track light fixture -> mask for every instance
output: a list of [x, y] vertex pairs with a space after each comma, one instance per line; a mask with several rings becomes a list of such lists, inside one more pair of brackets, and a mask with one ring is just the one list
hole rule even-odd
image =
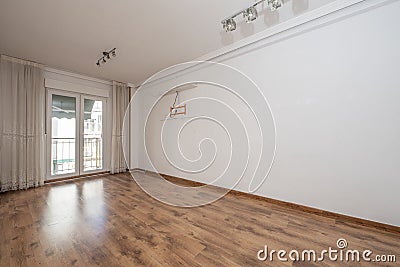
[[227, 18], [222, 21], [223, 29], [227, 32], [234, 31], [236, 28], [236, 21], [234, 20], [238, 15], [242, 14], [246, 22], [249, 23], [253, 21], [258, 17], [258, 13], [256, 7], [260, 4], [267, 1], [268, 7], [272, 10], [270, 11], [274, 11], [278, 9], [283, 6], [283, 0], [260, 0], [251, 6], [243, 10], [242, 10]]
[[281, 0], [268, 0], [268, 4], [272, 12], [273, 11], [274, 11], [278, 9], [283, 6], [283, 1]]
[[223, 26], [223, 27], [226, 32], [233, 31], [236, 29], [236, 23], [233, 18], [229, 18], [227, 19], [222, 22]]
[[97, 60], [96, 64], [99, 68], [102, 64], [104, 64], [108, 61], [106, 60], [110, 60], [113, 58], [111, 57], [116, 57], [116, 48], [111, 49], [113, 50], [103, 52], [103, 56]]
[[243, 16], [246, 22], [249, 23], [253, 21], [258, 17], [258, 13], [256, 7], [252, 6], [248, 8], [243, 12]]

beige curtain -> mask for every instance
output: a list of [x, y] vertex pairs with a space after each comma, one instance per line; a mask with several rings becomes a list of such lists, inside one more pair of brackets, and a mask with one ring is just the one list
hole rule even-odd
[[[129, 140], [129, 132], [126, 130], [130, 128], [125, 125], [125, 132], [123, 129], [124, 117], [128, 107], [131, 95], [129, 87], [125, 84], [113, 81], [113, 103], [112, 108], [113, 112], [112, 125], [112, 142], [111, 165], [111, 170], [110, 170], [112, 174], [124, 172], [127, 170], [127, 162], [129, 159], [129, 142], [123, 144], [123, 137], [125, 134], [126, 140]], [[125, 146], [125, 154], [128, 158], [125, 158], [124, 153], [123, 146]]]
[[42, 67], [37, 64], [4, 56], [0, 56], [0, 61], [0, 167], [0, 192], [12, 190], [25, 189], [40, 186], [44, 184], [45, 172], [45, 136], [44, 132], [45, 116], [45, 93], [43, 72]]

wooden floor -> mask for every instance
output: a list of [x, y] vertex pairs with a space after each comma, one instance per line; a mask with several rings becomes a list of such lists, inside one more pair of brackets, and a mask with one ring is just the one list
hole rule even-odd
[[257, 259], [257, 252], [266, 245], [271, 249], [301, 250], [310, 249], [321, 251], [330, 247], [336, 249], [336, 239], [343, 238], [347, 239], [349, 249], [372, 250], [374, 254], [394, 254], [400, 263], [400, 235], [362, 226], [336, 222], [335, 220], [305, 213], [262, 201], [230, 194], [218, 201], [206, 206], [194, 208], [178, 208], [163, 204], [146, 195], [127, 174], [94, 177], [48, 185], [35, 189], [0, 194], [0, 266], [90, 266], [94, 265], [109, 266], [257, 266], [396, 266], [395, 264], [359, 263], [340, 263], [327, 260], [318, 263], [302, 262], [281, 262], [276, 259], [272, 262], [262, 262]]

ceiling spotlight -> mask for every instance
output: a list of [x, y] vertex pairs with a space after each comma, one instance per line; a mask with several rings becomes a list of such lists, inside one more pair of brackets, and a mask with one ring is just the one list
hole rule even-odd
[[233, 18], [229, 18], [227, 19], [222, 22], [224, 30], [227, 32], [234, 31], [236, 28], [236, 23], [234, 19]]
[[282, 8], [283, 2], [282, 0], [268, 0], [268, 4], [272, 12], [273, 11], [274, 11], [280, 8], [281, 6]]
[[271, 10], [272, 11], [274, 11], [283, 6], [283, 0], [259, 0], [251, 6], [234, 14], [221, 22], [223, 26], [223, 29], [227, 32], [234, 31], [236, 28], [236, 23], [234, 19], [238, 16], [242, 14], [246, 22], [249, 23], [253, 21], [257, 18], [258, 14], [256, 7], [262, 3], [266, 2]]
[[257, 10], [256, 10], [255, 6], [252, 6], [248, 8], [243, 12], [243, 16], [246, 22], [249, 23], [255, 20], [258, 16]]
[[106, 51], [102, 52], [102, 54], [103, 56], [99, 59], [98, 60], [96, 63], [97, 66], [101, 66], [102, 62], [103, 64], [107, 62], [107, 60], [111, 60], [112, 59], [111, 56], [114, 57], [116, 57], [116, 48], [114, 48], [109, 51]]

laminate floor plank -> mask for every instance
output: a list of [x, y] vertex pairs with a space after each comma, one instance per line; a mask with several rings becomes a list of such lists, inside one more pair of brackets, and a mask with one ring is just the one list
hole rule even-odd
[[[118, 174], [76, 179], [46, 185], [40, 188], [0, 194], [0, 266], [163, 266], [360, 266], [396, 266], [400, 260], [400, 234], [309, 213], [237, 194], [228, 194], [221, 199], [205, 206], [193, 208], [183, 208], [166, 205], [148, 196], [133, 180], [129, 174]], [[275, 258], [273, 262], [268, 261], [262, 262], [257, 259], [257, 252], [268, 245], [268, 249], [302, 250], [309, 249], [320, 251], [331, 247], [336, 249], [336, 243], [339, 238], [347, 239], [349, 249], [372, 250], [374, 254], [396, 255], [397, 263], [342, 263], [326, 260], [322, 262], [280, 261]], [[156, 184], [157, 177], [153, 175], [141, 174], [146, 176], [146, 184]], [[162, 188], [158, 188], [160, 195], [165, 194]]]

